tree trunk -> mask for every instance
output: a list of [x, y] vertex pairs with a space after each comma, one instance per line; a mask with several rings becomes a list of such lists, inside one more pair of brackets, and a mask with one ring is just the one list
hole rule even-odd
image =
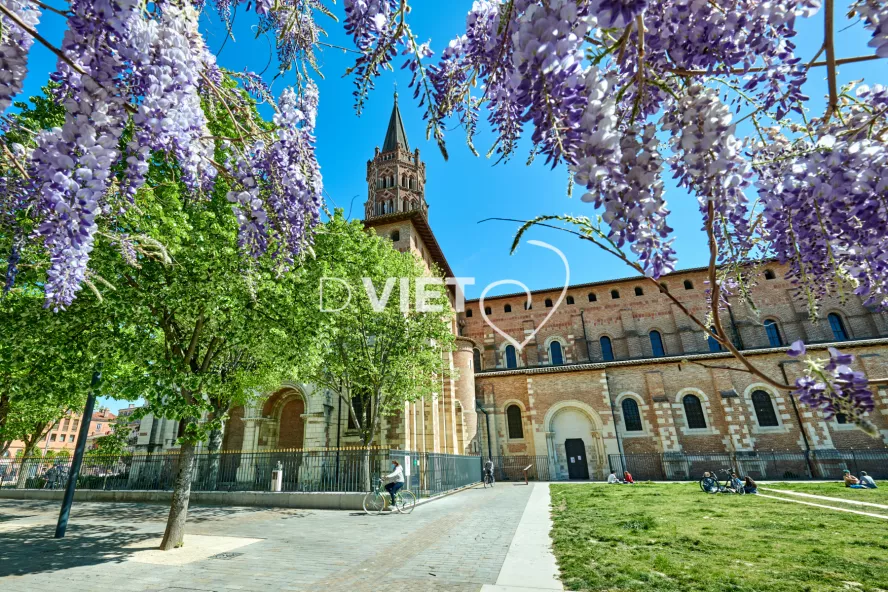
[[362, 475], [364, 486], [364, 491], [370, 491], [371, 489], [370, 455], [370, 450], [369, 445], [365, 445], [363, 450]]
[[166, 551], [183, 546], [185, 529], [190, 496], [193, 467], [195, 452], [195, 444], [188, 442], [184, 442], [181, 447], [179, 458], [179, 465], [174, 487], [171, 505], [166, 529], [159, 549]]
[[206, 462], [203, 468], [203, 474], [201, 475], [202, 487], [207, 490], [216, 490], [219, 473], [220, 463], [220, 455], [218, 452], [221, 447], [223, 438], [223, 434], [222, 430], [212, 430], [209, 435], [207, 446]]
[[26, 488], [29, 470], [38, 462], [30, 456], [36, 444], [36, 443], [29, 444], [26, 440], [26, 445], [23, 451], [22, 460], [19, 468], [19, 472], [16, 487], [18, 489]]

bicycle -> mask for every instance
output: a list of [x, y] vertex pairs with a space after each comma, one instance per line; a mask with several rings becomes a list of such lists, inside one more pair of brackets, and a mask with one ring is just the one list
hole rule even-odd
[[484, 470], [483, 483], [484, 488], [493, 487], [495, 483], [495, 478], [492, 470], [490, 471]]
[[709, 476], [705, 476], [699, 480], [699, 484], [703, 492], [711, 494], [722, 493], [743, 493], [743, 489], [735, 490], [731, 481], [732, 472], [728, 470], [722, 469], [722, 472], [727, 475], [724, 484], [719, 483], [718, 475], [718, 471], [710, 471]]
[[[364, 511], [369, 514], [379, 514], [383, 513], [387, 505], [391, 505], [390, 501], [391, 497], [387, 490], [381, 489], [382, 478], [375, 478], [374, 481], [373, 489], [364, 496], [362, 503]], [[395, 495], [395, 506], [398, 511], [403, 514], [408, 514], [412, 512], [416, 503], [416, 498], [414, 494], [408, 490], [401, 488]]]

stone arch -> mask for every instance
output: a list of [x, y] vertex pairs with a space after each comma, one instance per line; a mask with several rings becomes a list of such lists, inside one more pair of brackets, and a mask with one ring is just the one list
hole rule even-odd
[[555, 471], [558, 478], [566, 478], [570, 476], [571, 456], [567, 454], [567, 441], [582, 440], [585, 456], [582, 460], [573, 455], [573, 463], [585, 462], [589, 479], [604, 478], [608, 466], [602, 434], [603, 422], [599, 414], [588, 405], [576, 400], [560, 401], [548, 409], [544, 419], [544, 430], [551, 435], [551, 456], [554, 457]]
[[270, 421], [263, 423], [263, 432], [260, 436], [260, 443], [272, 448], [300, 448], [304, 447], [305, 429], [304, 415], [309, 411], [308, 399], [302, 389], [295, 385], [284, 385], [264, 402], [262, 416]]

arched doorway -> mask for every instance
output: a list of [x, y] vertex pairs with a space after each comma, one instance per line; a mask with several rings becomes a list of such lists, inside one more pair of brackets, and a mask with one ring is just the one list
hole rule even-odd
[[570, 479], [587, 480], [591, 478], [602, 478], [607, 465], [601, 433], [601, 421], [596, 412], [581, 403], [562, 402], [551, 409], [547, 415], [547, 424], [550, 440], [550, 457], [554, 461], [556, 477], [560, 479]]

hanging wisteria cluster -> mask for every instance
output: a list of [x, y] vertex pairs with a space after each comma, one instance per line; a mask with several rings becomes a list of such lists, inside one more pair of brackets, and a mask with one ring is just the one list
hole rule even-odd
[[37, 26], [40, 16], [39, 8], [26, 0], [0, 0], [0, 4], [12, 14], [0, 14], [0, 115], [2, 115], [10, 105], [13, 97], [22, 90], [23, 82], [27, 73], [27, 55], [33, 43], [33, 37], [25, 32], [22, 25], [33, 29]]
[[[278, 242], [276, 257], [289, 265], [302, 250], [307, 230], [319, 222], [319, 211], [323, 201], [320, 168], [314, 154], [314, 130], [318, 101], [317, 87], [310, 82], [300, 98], [292, 89], [285, 90], [280, 98], [274, 122], [278, 130], [278, 138], [272, 142], [257, 141], [242, 153], [235, 152], [227, 167], [231, 174], [238, 182], [226, 196], [234, 206], [241, 229], [240, 240], [241, 247], [256, 257], [268, 250], [270, 236], [277, 236]], [[263, 191], [268, 195], [262, 199]]]
[[[802, 403], [824, 412], [826, 419], [831, 419], [837, 415], [843, 415], [849, 422], [873, 425], [864, 415], [873, 410], [875, 405], [872, 392], [869, 387], [867, 378], [862, 372], [853, 370], [854, 356], [850, 354], [844, 354], [830, 346], [828, 360], [811, 357], [804, 358], [806, 375], [796, 380], [794, 392]], [[787, 352], [791, 357], [800, 357], [806, 354], [806, 347], [802, 341], [796, 341]]]
[[[317, 88], [309, 81], [299, 95], [292, 89], [285, 90], [276, 108], [272, 128], [244, 128], [249, 105], [223, 81], [224, 76], [198, 27], [200, 13], [192, 3], [169, 0], [152, 3], [150, 11], [138, 0], [72, 0], [68, 10], [68, 25], [61, 46], [54, 49], [60, 57], [53, 75], [55, 97], [66, 109], [62, 127], [36, 132], [31, 148], [6, 149], [1, 182], [4, 227], [14, 227], [17, 213], [26, 211], [36, 224], [36, 238], [44, 242], [50, 261], [45, 283], [46, 305], [57, 310], [69, 306], [87, 278], [90, 256], [100, 224], [114, 232], [113, 218], [124, 213], [145, 183], [152, 157], [172, 158], [184, 189], [198, 198], [209, 196], [221, 170], [232, 182], [233, 205], [241, 225], [241, 245], [255, 258], [273, 248], [271, 255], [285, 267], [298, 258], [318, 221], [322, 189], [320, 171], [314, 152], [313, 131], [317, 108]], [[12, 96], [21, 89], [27, 69], [27, 51], [35, 40], [31, 34], [40, 12], [26, 0], [2, 0], [2, 20], [0, 111], [8, 107]], [[318, 38], [313, 25], [291, 28], [289, 19], [305, 19], [320, 4], [311, 0], [286, 6], [255, 3], [263, 27], [281, 29], [280, 41], [288, 47], [281, 56], [296, 61], [298, 52], [312, 49]], [[214, 138], [208, 129], [207, 104], [228, 112], [242, 138]], [[234, 75], [247, 91], [273, 102], [271, 93], [258, 76], [248, 72]], [[8, 258], [4, 291], [13, 286], [21, 241], [17, 241]], [[220, 146], [228, 154], [230, 171], [214, 159]], [[131, 245], [128, 238], [119, 237], [115, 243]], [[121, 142], [125, 129], [130, 131], [128, 142]]]

